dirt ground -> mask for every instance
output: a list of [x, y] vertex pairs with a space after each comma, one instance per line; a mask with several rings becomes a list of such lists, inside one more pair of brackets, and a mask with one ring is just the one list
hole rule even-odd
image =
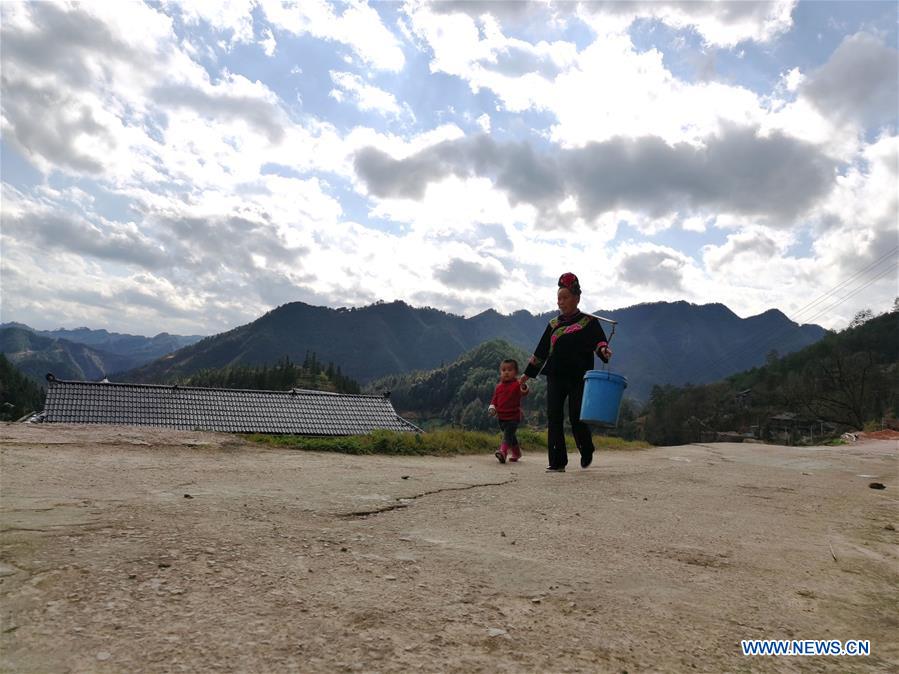
[[[899, 667], [899, 512], [896, 440], [874, 440], [841, 447], [796, 448], [725, 443], [598, 453], [593, 467], [581, 471], [574, 455], [565, 474], [545, 474], [545, 455], [526, 451], [523, 463], [499, 465], [491, 455], [444, 458], [359, 457], [258, 447], [228, 435], [129, 428], [10, 424], [1, 427], [0, 669], [11, 672], [725, 672], [897, 671]], [[870, 639], [869, 657], [742, 656], [739, 641], [747, 639]]]

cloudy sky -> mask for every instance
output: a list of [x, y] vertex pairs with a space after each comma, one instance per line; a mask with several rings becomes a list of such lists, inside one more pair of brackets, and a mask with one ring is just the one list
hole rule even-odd
[[1, 3], [2, 93], [2, 318], [45, 328], [81, 326], [137, 333], [212, 334], [252, 320], [275, 306], [293, 301], [338, 307], [398, 299], [469, 316], [486, 309], [545, 311], [554, 308], [555, 281], [564, 270], [580, 275], [586, 309], [611, 309], [648, 301], [722, 302], [744, 317], [777, 307], [793, 319], [841, 329], [862, 307], [885, 311], [898, 293], [896, 268], [899, 141], [897, 137], [897, 4], [893, 2], [418, 2], [350, 2], [255, 0], [163, 2]]

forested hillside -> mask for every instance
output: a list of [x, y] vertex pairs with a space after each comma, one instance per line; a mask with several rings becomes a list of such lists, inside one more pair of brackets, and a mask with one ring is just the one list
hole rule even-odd
[[0, 354], [0, 420], [7, 421], [14, 421], [28, 413], [42, 410], [45, 396], [44, 390], [16, 369], [4, 355]]
[[[491, 340], [467, 352], [450, 364], [433, 370], [384, 377], [371, 383], [367, 388], [370, 392], [391, 391], [391, 399], [398, 413], [420, 425], [455, 425], [466, 429], [493, 430], [497, 427], [496, 419], [487, 415], [487, 409], [499, 377], [499, 365], [504, 358], [517, 359], [522, 372], [530, 355], [525, 351], [504, 340]], [[530, 393], [523, 401], [524, 425], [543, 429], [546, 425], [546, 395], [545, 378], [529, 380]], [[633, 402], [627, 399], [622, 408], [621, 431], [631, 427], [635, 409]], [[628, 437], [634, 437], [625, 433], [618, 433]]]
[[658, 386], [653, 389], [644, 420], [645, 439], [655, 444], [680, 444], [699, 440], [704, 432], [722, 431], [755, 432], [761, 437], [769, 439], [777, 426], [809, 427], [810, 431], [861, 429], [867, 424], [878, 428], [882, 419], [899, 417], [899, 314], [894, 310], [839, 332], [828, 333], [821, 341], [783, 358], [770, 352], [767, 364], [708, 385], [680, 387]]
[[301, 365], [297, 365], [285, 358], [271, 366], [266, 365], [255, 367], [241, 365], [218, 369], [206, 369], [182, 379], [178, 383], [191, 386], [218, 388], [265, 390], [285, 390], [296, 388], [346, 393], [360, 393], [359, 383], [342, 374], [340, 366], [335, 367], [333, 363], [323, 364], [319, 362], [314, 354], [308, 354]]
[[[376, 380], [365, 388], [372, 392], [390, 391], [392, 404], [400, 415], [416, 423], [454, 424], [469, 429], [494, 429], [496, 420], [487, 414], [487, 408], [499, 378], [499, 364], [505, 358], [517, 359], [522, 370], [529, 356], [521, 349], [504, 340], [490, 340], [467, 352], [448, 365], [432, 370], [389, 376]], [[531, 381], [531, 393], [524, 400], [525, 424], [545, 424], [545, 387], [542, 381]]]
[[[899, 314], [893, 311], [838, 333], [828, 333], [823, 340], [783, 358], [771, 350], [766, 366], [754, 368], [711, 384], [679, 387], [655, 386], [645, 406], [625, 397], [615, 435], [646, 440], [654, 444], [675, 445], [698, 441], [707, 433], [731, 431], [770, 437], [778, 416], [788, 429], [791, 420], [815, 429], [819, 434], [828, 429], [835, 433], [848, 428], [860, 429], [867, 423], [899, 415]], [[460, 358], [437, 369], [381, 378], [369, 385], [371, 392], [389, 390], [396, 410], [421, 425], [452, 424], [473, 429], [492, 429], [496, 422], [485, 412], [498, 377], [499, 362], [510, 356], [525, 364], [529, 353], [504, 340], [492, 340], [463, 354]], [[526, 425], [545, 427], [545, 385], [542, 379], [531, 381], [531, 394], [525, 401]]]

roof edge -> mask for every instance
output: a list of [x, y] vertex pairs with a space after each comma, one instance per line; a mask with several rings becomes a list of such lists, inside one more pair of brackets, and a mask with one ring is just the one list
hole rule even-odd
[[153, 389], [196, 391], [237, 392], [260, 394], [300, 395], [304, 394], [313, 395], [323, 395], [356, 398], [366, 398], [383, 399], [387, 396], [373, 394], [356, 394], [293, 388], [282, 390], [248, 389], [226, 388], [187, 386], [176, 384], [149, 384], [122, 382], [70, 380], [57, 379], [51, 372], [45, 376], [49, 384], [69, 384], [107, 387], [124, 386]]

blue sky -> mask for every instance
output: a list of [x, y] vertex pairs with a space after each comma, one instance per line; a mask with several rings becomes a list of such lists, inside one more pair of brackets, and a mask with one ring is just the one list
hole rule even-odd
[[[1, 318], [44, 328], [87, 326], [136, 333], [212, 334], [252, 320], [277, 305], [293, 301], [338, 307], [398, 299], [470, 316], [486, 309], [546, 311], [554, 307], [555, 281], [564, 270], [580, 275], [587, 309], [611, 309], [648, 301], [722, 302], [744, 317], [777, 307], [793, 319], [841, 329], [859, 309], [887, 310], [897, 290], [897, 4], [893, 2], [381, 2], [233, 0], [201, 2], [3, 3], [0, 43], [2, 74]], [[806, 305], [837, 287], [826, 303]]]

